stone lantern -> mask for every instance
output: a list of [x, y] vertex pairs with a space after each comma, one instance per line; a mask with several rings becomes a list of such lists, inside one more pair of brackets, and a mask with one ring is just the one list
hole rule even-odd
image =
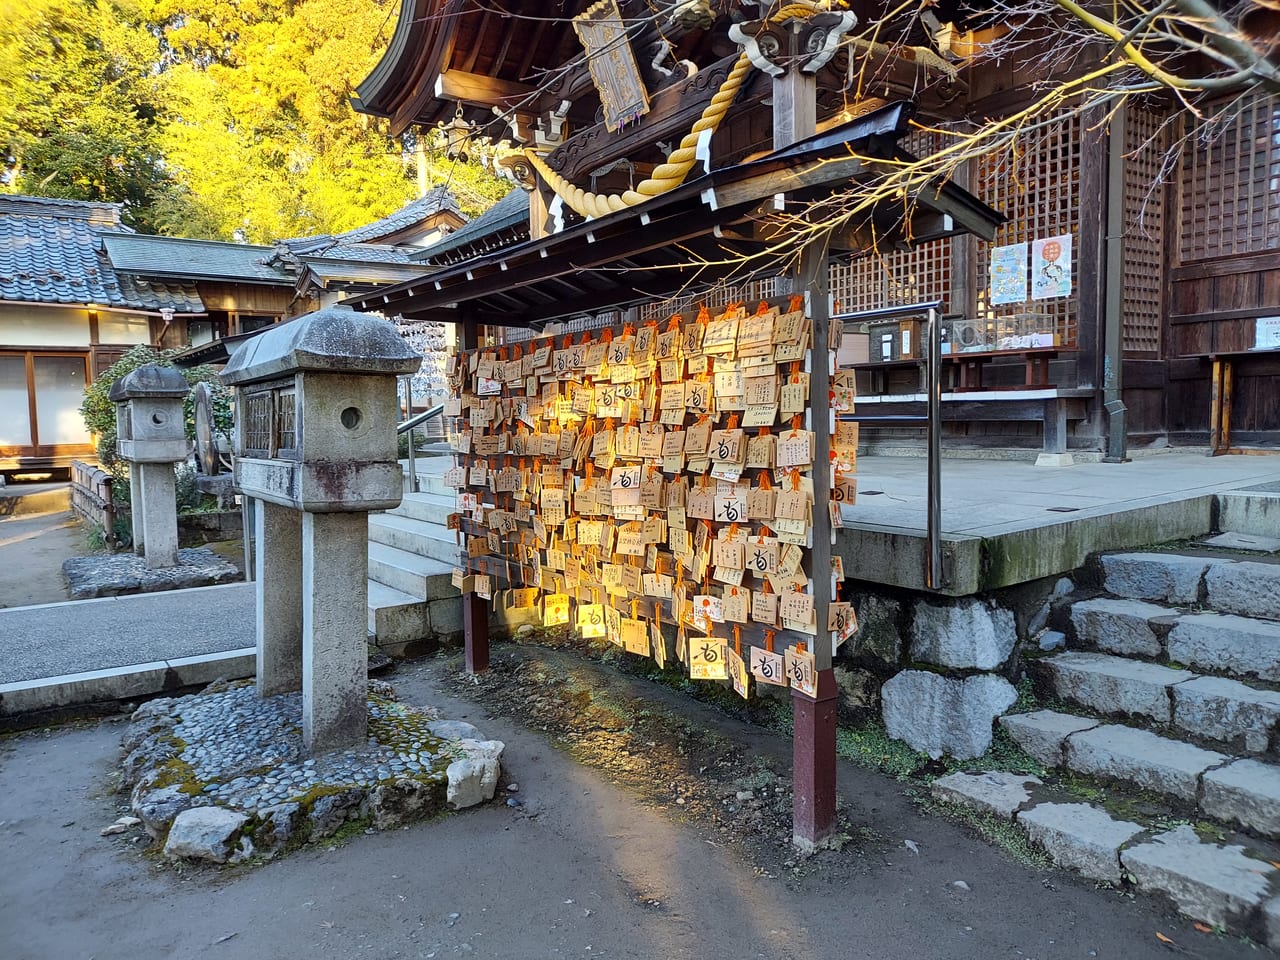
[[172, 367], [147, 365], [133, 371], [113, 384], [108, 396], [116, 405], [118, 455], [129, 464], [132, 507], [132, 532], [135, 552], [146, 557], [148, 568], [158, 569], [178, 566], [178, 536], [174, 465], [187, 459], [188, 449], [184, 426], [183, 403], [190, 389], [183, 375]]
[[254, 499], [257, 613], [257, 684], [259, 697], [302, 689], [304, 742], [312, 754], [364, 742], [367, 723], [367, 512], [395, 507], [402, 498], [403, 482], [397, 451], [397, 377], [418, 371], [421, 360], [388, 322], [341, 307], [330, 307], [285, 323], [242, 343], [220, 377], [236, 389], [235, 482], [243, 495]]

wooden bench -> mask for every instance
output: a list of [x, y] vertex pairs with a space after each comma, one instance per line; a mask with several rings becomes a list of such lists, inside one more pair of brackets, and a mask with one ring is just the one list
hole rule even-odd
[[[1021, 389], [959, 395], [953, 392], [942, 396], [941, 414], [944, 422], [1039, 422], [1043, 425], [1042, 452], [1055, 455], [1067, 453], [1068, 422], [1088, 419], [1087, 403], [1096, 393], [1090, 389], [1049, 388], [1029, 390]], [[854, 415], [841, 417], [875, 426], [878, 420], [886, 426], [898, 422], [921, 427], [926, 406], [926, 394], [864, 396], [857, 399]]]
[[[975, 351], [943, 355], [944, 369], [951, 368], [954, 372], [950, 382], [955, 393], [997, 389], [1045, 389], [1053, 386], [1049, 380], [1049, 363], [1057, 358], [1060, 351], [1059, 347], [1045, 347], [1007, 350]], [[1024, 380], [1022, 384], [995, 387], [984, 385], [983, 370], [994, 359], [1020, 357], [1024, 362]]]

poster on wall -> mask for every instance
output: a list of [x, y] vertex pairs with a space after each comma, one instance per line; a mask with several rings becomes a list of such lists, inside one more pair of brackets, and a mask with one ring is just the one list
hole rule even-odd
[[1254, 350], [1275, 350], [1280, 349], [1280, 316], [1257, 318], [1255, 322], [1255, 335]]
[[1034, 240], [1032, 247], [1032, 300], [1041, 300], [1066, 297], [1070, 296], [1072, 287], [1072, 234]]
[[996, 305], [1023, 303], [1027, 300], [1028, 286], [1027, 264], [1028, 244], [1026, 242], [994, 247], [991, 251], [990, 272], [991, 304]]

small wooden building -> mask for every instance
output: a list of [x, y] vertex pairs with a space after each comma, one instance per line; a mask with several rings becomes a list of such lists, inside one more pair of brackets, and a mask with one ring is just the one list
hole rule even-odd
[[91, 440], [79, 412], [87, 383], [133, 345], [154, 343], [167, 323], [203, 319], [207, 312], [193, 283], [183, 278], [153, 282], [114, 271], [102, 250], [103, 237], [123, 234], [119, 205], [0, 195], [0, 472], [65, 468], [74, 459], [94, 456]]

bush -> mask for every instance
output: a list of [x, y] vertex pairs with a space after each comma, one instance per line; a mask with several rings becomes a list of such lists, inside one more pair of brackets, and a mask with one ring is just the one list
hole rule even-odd
[[[141, 367], [150, 364], [168, 367], [174, 366], [172, 358], [176, 350], [158, 351], [148, 346], [135, 346], [128, 351], [88, 387], [80, 411], [88, 430], [96, 436], [98, 459], [103, 468], [116, 473], [116, 428], [115, 405], [109, 398], [110, 389], [116, 380]], [[205, 365], [180, 370], [190, 385], [202, 382], [210, 384], [212, 390], [215, 426], [217, 432], [229, 435], [232, 428], [231, 391], [220, 383], [215, 369]], [[194, 413], [190, 396], [184, 403], [186, 438], [194, 440]]]

